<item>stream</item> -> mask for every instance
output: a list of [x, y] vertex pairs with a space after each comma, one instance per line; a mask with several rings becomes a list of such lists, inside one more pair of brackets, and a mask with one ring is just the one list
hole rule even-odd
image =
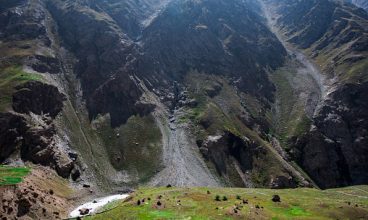
[[[123, 200], [129, 197], [129, 194], [116, 194], [118, 195], [113, 195], [100, 198], [94, 200], [83, 204], [74, 209], [69, 215], [70, 218], [74, 218], [81, 217], [93, 214], [96, 214], [102, 208], [106, 205], [112, 202], [120, 200]], [[84, 210], [88, 210], [88, 213], [82, 214], [81, 211], [86, 211]]]

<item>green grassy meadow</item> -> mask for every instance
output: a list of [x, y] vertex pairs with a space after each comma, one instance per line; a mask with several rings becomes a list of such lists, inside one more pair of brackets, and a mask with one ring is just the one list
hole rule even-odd
[[0, 186], [14, 185], [22, 182], [24, 177], [29, 174], [30, 170], [29, 168], [23, 167], [12, 167], [4, 166], [0, 165]]
[[[105, 209], [103, 213], [87, 217], [84, 219], [143, 219], [191, 219], [195, 220], [214, 219], [270, 219], [274, 220], [289, 219], [368, 219], [368, 186], [356, 186], [346, 188], [323, 190], [305, 188], [280, 190], [264, 189], [218, 188], [140, 188], [126, 201], [115, 204], [113, 208], [108, 211]], [[272, 202], [273, 195], [279, 195], [282, 202]], [[217, 196], [220, 201], [216, 201]], [[138, 200], [141, 202], [138, 206]]]

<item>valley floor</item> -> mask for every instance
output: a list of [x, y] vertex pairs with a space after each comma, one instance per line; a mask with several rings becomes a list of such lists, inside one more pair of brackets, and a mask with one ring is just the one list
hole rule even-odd
[[[195, 219], [306, 219], [368, 219], [368, 186], [355, 186], [353, 187], [325, 190], [324, 191], [306, 188], [279, 190], [261, 189], [217, 188], [141, 188], [131, 195], [126, 201], [108, 205], [102, 213], [85, 218], [88, 219]], [[280, 198], [280, 202], [274, 202], [273, 199], [277, 194]]]

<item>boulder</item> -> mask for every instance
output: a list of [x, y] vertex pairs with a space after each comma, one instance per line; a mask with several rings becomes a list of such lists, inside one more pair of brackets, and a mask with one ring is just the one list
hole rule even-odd
[[26, 198], [22, 198], [24, 199], [21, 199], [16, 202], [18, 205], [17, 217], [21, 217], [25, 215], [29, 212], [32, 205], [31, 206], [30, 200], [29, 202]]
[[58, 153], [60, 154], [55, 155], [54, 159], [56, 168], [57, 174], [64, 178], [68, 178], [70, 176], [71, 172], [74, 167], [74, 161], [69, 158], [68, 156], [61, 152]]
[[272, 200], [274, 202], [281, 202], [281, 199], [279, 195], [273, 195]]
[[0, 163], [2, 162], [10, 156], [13, 152], [17, 150], [18, 146], [21, 145], [22, 141], [22, 135], [25, 131], [27, 128], [26, 121], [24, 117], [10, 113], [0, 113]]
[[90, 210], [86, 208], [83, 208], [79, 210], [80, 215], [85, 215], [89, 214]]
[[79, 169], [76, 169], [74, 168], [71, 173], [71, 177], [73, 181], [77, 181], [80, 177], [81, 174]]
[[272, 178], [270, 184], [270, 188], [275, 189], [295, 188], [297, 187], [297, 183], [295, 181], [291, 176], [277, 176], [276, 178]]
[[222, 89], [222, 85], [219, 83], [214, 83], [214, 84], [205, 88], [205, 92], [208, 96], [212, 98], [218, 95]]
[[57, 58], [46, 56], [36, 55], [32, 58], [31, 58], [29, 62], [32, 69], [40, 73], [48, 73], [55, 74], [60, 73], [61, 69], [60, 62]]
[[22, 113], [26, 113], [32, 112], [37, 115], [48, 114], [52, 117], [55, 118], [63, 108], [63, 101], [65, 100], [65, 96], [54, 86], [50, 85], [37, 81], [30, 81], [16, 87], [16, 91], [13, 95], [13, 109], [17, 112]]

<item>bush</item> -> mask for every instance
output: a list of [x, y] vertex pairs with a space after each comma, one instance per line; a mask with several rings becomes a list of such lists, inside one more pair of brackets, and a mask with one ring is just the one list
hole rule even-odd
[[215, 198], [216, 201], [220, 201], [220, 196], [218, 195], [216, 195]]
[[227, 201], [229, 199], [225, 196], [224, 195], [222, 200], [224, 201]]
[[239, 200], [241, 200], [241, 196], [240, 195], [236, 195], [236, 199]]

